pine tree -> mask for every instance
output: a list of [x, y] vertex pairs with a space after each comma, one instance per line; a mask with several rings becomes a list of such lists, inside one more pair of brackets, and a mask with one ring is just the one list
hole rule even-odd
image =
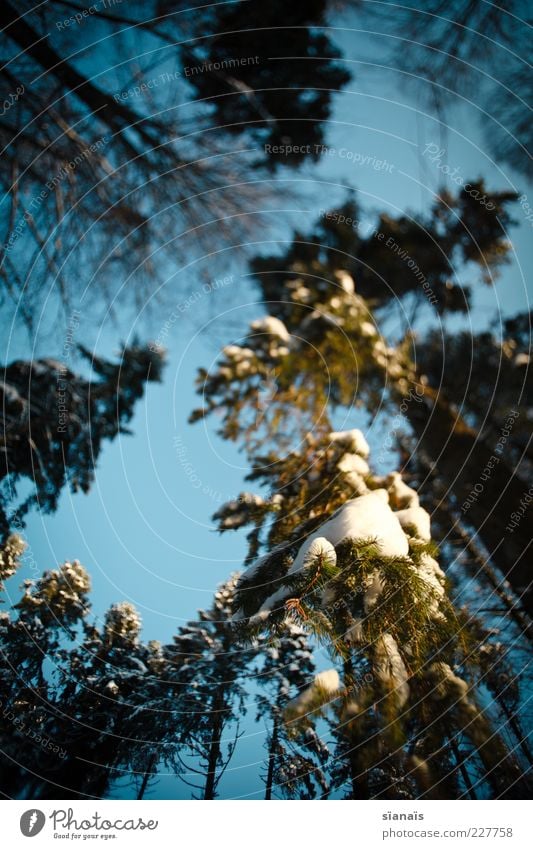
[[[263, 633], [277, 634], [288, 620], [301, 625], [326, 645], [340, 667], [325, 671], [286, 709], [290, 724], [309, 726], [329, 708], [335, 715], [352, 797], [421, 797], [427, 795], [455, 798], [465, 792], [462, 754], [455, 744], [461, 736], [467, 739], [483, 790], [497, 796], [522, 797], [529, 791], [520, 766], [493, 725], [476, 692], [476, 679], [482, 677], [482, 667], [465, 617], [452, 606], [431, 533], [430, 516], [420, 504], [419, 495], [395, 473], [382, 477], [370, 472], [367, 443], [360, 430], [334, 431], [331, 416], [364, 397], [366, 404], [379, 397], [380, 378], [390, 373], [398, 390], [406, 395], [422, 386], [404, 343], [390, 348], [379, 338], [366, 302], [355, 292], [352, 278], [343, 270], [332, 283], [316, 272], [303, 282], [290, 277], [284, 290], [289, 295], [274, 306], [289, 317], [291, 333], [278, 314], [253, 322], [244, 344], [227, 346], [212, 373], [200, 372], [198, 383], [206, 405], [192, 414], [193, 421], [215, 410], [223, 413], [220, 432], [225, 438], [242, 441], [252, 464], [251, 478], [269, 486], [267, 497], [246, 493], [217, 512], [221, 530], [250, 525], [250, 566], [238, 583], [233, 615], [244, 639]], [[264, 386], [266, 379], [275, 385], [265, 404]], [[267, 553], [256, 559], [262, 547]]]
[[304, 629], [293, 623], [289, 623], [271, 643], [264, 645], [262, 655], [264, 659], [258, 674], [258, 683], [264, 692], [257, 695], [258, 717], [267, 721], [267, 734], [266, 745], [268, 756], [265, 777], [265, 799], [269, 800], [278, 795], [288, 799], [313, 799], [318, 795], [327, 797], [328, 785], [324, 770], [329, 754], [328, 748], [311, 725], [302, 732], [287, 727], [284, 718], [285, 712], [292, 698], [296, 698], [301, 691], [308, 686], [315, 669], [311, 647]]
[[[62, 488], [68, 483], [72, 491], [88, 491], [94, 479], [94, 468], [104, 440], [113, 440], [120, 432], [128, 433], [126, 425], [132, 419], [135, 404], [143, 395], [146, 381], [160, 381], [164, 351], [153, 345], [145, 348], [135, 344], [124, 349], [120, 361], [116, 363], [96, 356], [82, 346], [78, 346], [79, 353], [90, 363], [96, 379], [91, 380], [74, 373], [61, 362], [50, 359], [31, 361], [16, 361], [5, 367], [0, 391], [3, 413], [0, 446], [2, 461], [0, 465], [0, 533], [5, 535], [12, 526], [21, 529], [26, 512], [35, 505], [45, 513], [56, 510]], [[28, 478], [34, 485], [34, 491], [9, 515], [8, 508], [16, 499], [17, 485], [22, 478]]]
[[[87, 572], [79, 562], [74, 561], [47, 572], [37, 581], [26, 580], [24, 595], [11, 611], [0, 614], [0, 652], [2, 659], [0, 682], [0, 699], [2, 706], [0, 733], [4, 755], [0, 769], [0, 783], [12, 796], [38, 798], [98, 798], [106, 796], [116, 778], [142, 776], [140, 765], [147, 760], [146, 727], [140, 736], [135, 736], [131, 716], [143, 706], [148, 694], [159, 682], [157, 675], [157, 649], [152, 643], [145, 647], [140, 641], [140, 616], [129, 602], [111, 605], [101, 628], [91, 621], [89, 600], [90, 580]], [[12, 577], [18, 568], [25, 545], [20, 537], [11, 535], [0, 551], [0, 578]]]
[[[180, 773], [190, 772], [202, 775], [201, 796], [214, 799], [223, 772], [232, 757], [238, 737], [238, 714], [244, 710], [245, 674], [257, 651], [235, 647], [228, 609], [234, 592], [235, 578], [218, 588], [211, 608], [179, 630], [172, 645], [162, 646], [154, 640], [145, 645], [140, 639], [141, 619], [135, 607], [127, 601], [111, 605], [101, 626], [92, 619], [89, 599], [90, 583], [88, 572], [75, 560], [50, 571], [36, 581], [26, 580], [23, 596], [10, 612], [0, 613], [0, 740], [4, 754], [0, 767], [0, 785], [17, 798], [106, 798], [117, 781], [135, 782], [137, 798], [143, 798], [161, 763]], [[12, 534], [0, 550], [0, 582], [14, 576], [25, 547], [21, 538]], [[188, 754], [192, 763], [184, 763]]]
[[[510, 517], [521, 509], [527, 489], [511, 454], [501, 452], [493, 459], [499, 436], [512, 412], [524, 406], [524, 357], [514, 360], [514, 345], [521, 345], [522, 354], [529, 348], [527, 324], [518, 317], [506, 327], [501, 343], [491, 337], [487, 360], [470, 336], [451, 346], [451, 357], [463, 366], [456, 370], [448, 361], [445, 371], [439, 358], [449, 355], [440, 338], [419, 339], [412, 331], [414, 319], [425, 302], [442, 314], [468, 310], [471, 287], [452, 282], [456, 266], [479, 267], [481, 280], [489, 284], [497, 277], [499, 266], [508, 260], [509, 246], [505, 230], [512, 222], [507, 206], [517, 195], [489, 192], [482, 183], [475, 186], [487, 202], [484, 206], [462, 191], [455, 197], [443, 191], [428, 215], [415, 222], [408, 216], [380, 215], [375, 227], [361, 236], [360, 213], [353, 198], [340, 208], [324, 211], [309, 236], [297, 233], [284, 257], [258, 257], [252, 264], [269, 310], [286, 325], [289, 332], [301, 334], [325, 356], [332, 376], [330, 402], [389, 410], [392, 418], [399, 408], [417, 437], [418, 455], [426, 458], [451, 506], [451, 526], [460, 519], [456, 512], [468, 499], [488, 465], [490, 473], [468, 509], [468, 520], [485, 547], [492, 564], [510, 581], [529, 614], [533, 609], [528, 558], [529, 536], [525, 522], [509, 530]], [[348, 274], [357, 281], [357, 299], [361, 307], [357, 322], [331, 290], [331, 281]], [[411, 313], [402, 335], [387, 345], [379, 330], [398, 309], [401, 322]], [[517, 432], [527, 445], [527, 415], [524, 409]], [[479, 398], [480, 408], [473, 420], [470, 397]], [[430, 491], [420, 493], [438, 503], [433, 480]], [[476, 379], [486, 363], [493, 365], [480, 382]], [[487, 417], [492, 426], [479, 430], [476, 424]], [[334, 324], [342, 328], [348, 339], [331, 331]], [[463, 367], [465, 359], [475, 367], [473, 375]], [[336, 374], [346, 365], [347, 375]], [[503, 378], [515, 369], [510, 380]], [[317, 361], [316, 374], [322, 367]]]
[[161, 672], [167, 691], [166, 700], [160, 698], [157, 705], [166, 724], [165, 740], [174, 746], [174, 762], [183, 781], [191, 785], [200, 798], [207, 800], [216, 798], [221, 779], [234, 753], [240, 734], [238, 719], [245, 714], [245, 680], [248, 668], [257, 651], [255, 647], [236, 646], [231, 620], [231, 609], [237, 578], [233, 577], [217, 589], [211, 609], [198, 612], [198, 618], [179, 629], [172, 645], [164, 646], [162, 652], [163, 662]]

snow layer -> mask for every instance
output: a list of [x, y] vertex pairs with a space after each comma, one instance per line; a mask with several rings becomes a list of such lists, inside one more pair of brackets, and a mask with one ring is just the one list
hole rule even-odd
[[[288, 574], [293, 574], [298, 571], [304, 570], [312, 566], [318, 556], [327, 559], [330, 564], [335, 565], [337, 560], [336, 551], [332, 544], [326, 539], [322, 537], [316, 537], [309, 544], [304, 555], [297, 565], [296, 559], [291, 566]], [[259, 611], [250, 620], [252, 624], [258, 624], [266, 619], [272, 611], [280, 607], [287, 599], [291, 597], [292, 590], [285, 586], [281, 586], [278, 590], [266, 599], [263, 603]]]
[[383, 590], [383, 585], [381, 577], [377, 570], [371, 574], [367, 580], [367, 588], [363, 597], [363, 605], [365, 614], [368, 614], [376, 605]]
[[291, 701], [288, 706], [291, 712], [299, 715], [303, 715], [314, 708], [324, 695], [333, 697], [338, 694], [340, 687], [340, 681], [338, 673], [335, 669], [329, 669], [316, 674], [311, 685], [301, 692], [299, 696]]
[[352, 429], [347, 431], [331, 432], [328, 437], [331, 442], [335, 442], [366, 459], [369, 455], [370, 451], [369, 446], [361, 430], [357, 429]]
[[282, 341], [288, 343], [290, 340], [290, 335], [284, 323], [279, 319], [273, 316], [266, 316], [268, 317], [253, 321], [250, 326], [254, 333], [265, 333], [276, 337]]
[[393, 509], [401, 509], [419, 506], [419, 498], [417, 492], [406, 484], [402, 479], [401, 474], [396, 471], [386, 477], [386, 483], [390, 498], [390, 502]]
[[344, 639], [347, 644], [353, 646], [360, 644], [363, 640], [363, 620], [360, 618], [354, 618], [351, 623], [349, 628], [345, 631]]
[[348, 501], [302, 545], [290, 571], [297, 572], [303, 567], [309, 549], [315, 540], [323, 537], [335, 547], [346, 539], [375, 539], [382, 555], [390, 557], [399, 556], [405, 558], [408, 554], [408, 542], [399, 522], [386, 501], [388, 497], [385, 491], [376, 490], [370, 493]]
[[351, 453], [345, 453], [342, 457], [336, 467], [347, 476], [348, 480], [352, 480], [356, 483], [359, 483], [359, 477], [366, 477], [369, 473], [369, 467], [367, 462], [359, 454]]
[[300, 561], [298, 556], [289, 570], [289, 574], [293, 574], [298, 571], [311, 567], [317, 558], [321, 557], [326, 560], [332, 565], [336, 565], [337, 557], [335, 549], [331, 542], [323, 536], [314, 536], [307, 546], [303, 557]]
[[337, 271], [336, 277], [339, 283], [341, 288], [345, 293], [349, 295], [353, 295], [355, 291], [355, 286], [354, 281], [351, 275], [345, 271]]
[[408, 674], [404, 663], [399, 652], [397, 643], [390, 634], [384, 633], [376, 642], [373, 668], [376, 676], [386, 687], [394, 692], [400, 709], [404, 706], [409, 697]]
[[403, 528], [405, 529], [409, 526], [415, 526], [417, 538], [428, 543], [431, 539], [430, 517], [426, 510], [419, 506], [413, 506], [396, 512], [395, 515]]

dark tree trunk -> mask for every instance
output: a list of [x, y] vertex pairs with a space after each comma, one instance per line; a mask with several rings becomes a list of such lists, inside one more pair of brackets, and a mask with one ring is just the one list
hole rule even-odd
[[212, 706], [213, 716], [213, 730], [208, 753], [206, 782], [204, 790], [204, 800], [213, 800], [215, 796], [215, 791], [217, 780], [217, 768], [221, 751], [221, 741], [223, 726], [224, 725], [222, 716], [223, 702], [223, 697], [220, 692], [217, 692]]
[[153, 753], [149, 760], [137, 797], [138, 800], [142, 800], [144, 796], [150, 777], [154, 774], [155, 768], [157, 761], [157, 757], [155, 753]]
[[272, 790], [274, 774], [276, 748], [277, 748], [279, 732], [278, 731], [278, 719], [275, 717], [269, 749], [268, 768], [266, 781], [265, 800], [272, 800]]

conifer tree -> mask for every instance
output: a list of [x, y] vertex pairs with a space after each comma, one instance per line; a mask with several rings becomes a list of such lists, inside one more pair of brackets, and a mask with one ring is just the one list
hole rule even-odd
[[267, 721], [267, 734], [266, 745], [268, 756], [265, 776], [265, 799], [270, 801], [275, 795], [290, 799], [313, 799], [318, 795], [326, 797], [329, 789], [324, 769], [329, 756], [328, 748], [314, 728], [309, 727], [299, 734], [297, 728], [289, 729], [283, 718], [289, 702], [308, 686], [315, 669], [311, 647], [305, 630], [294, 623], [289, 623], [274, 640], [263, 647], [263, 663], [258, 674], [258, 682], [264, 692], [257, 695], [258, 718]]
[[[258, 257], [252, 265], [268, 308], [295, 334], [301, 334], [325, 356], [332, 375], [330, 402], [382, 408], [395, 416], [399, 407], [417, 438], [418, 453], [435, 473], [426, 496], [434, 497], [435, 482], [449, 499], [451, 525], [462, 522], [458, 509], [468, 500], [475, 486], [479, 490], [468, 509], [468, 524], [475, 529], [492, 562], [511, 583], [529, 615], [533, 610], [528, 552], [530, 539], [525, 521], [508, 531], [511, 516], [521, 510], [527, 486], [511, 452], [501, 451], [493, 460], [500, 434], [508, 429], [509, 416], [523, 406], [528, 379], [525, 365], [529, 343], [527, 317], [508, 322], [502, 336], [483, 342], [487, 360], [470, 336], [451, 344], [451, 357], [462, 366], [442, 368], [442, 359], [449, 351], [435, 334], [426, 341], [413, 333], [414, 319], [424, 304], [443, 315], [468, 309], [471, 287], [454, 283], [455, 267], [479, 268], [481, 282], [490, 283], [497, 277], [500, 265], [508, 260], [507, 229], [512, 222], [507, 206], [517, 196], [507, 192], [489, 192], [482, 183], [476, 184], [482, 204], [462, 190], [456, 197], [443, 191], [428, 214], [415, 222], [408, 214], [395, 219], [381, 214], [374, 228], [362, 235], [358, 206], [352, 198], [339, 208], [323, 211], [310, 235], [297, 234], [283, 257]], [[331, 282], [348, 274], [357, 281], [357, 297], [366, 315], [356, 323], [348, 316], [347, 308], [330, 289]], [[387, 342], [381, 335], [381, 328], [392, 315], [405, 324], [402, 334]], [[527, 413], [525, 409], [515, 433], [522, 436], [522, 454], [528, 441]], [[335, 375], [344, 362], [349, 378]], [[480, 383], [478, 377], [486, 362], [490, 367]], [[473, 398], [479, 403], [475, 418], [471, 415]], [[343, 384], [346, 388], [342, 397], [335, 394]], [[341, 328], [335, 337], [332, 329], [334, 324]], [[486, 422], [480, 433], [476, 424]], [[488, 470], [482, 486], [479, 478]]]
[[[0, 465], [0, 533], [5, 534], [14, 524], [19, 530], [28, 511], [34, 505], [45, 513], [55, 511], [62, 488], [68, 483], [72, 491], [88, 491], [94, 479], [94, 468], [104, 440], [112, 440], [120, 433], [128, 433], [126, 426], [133, 416], [135, 403], [143, 396], [146, 381], [160, 381], [165, 352], [155, 346], [142, 347], [135, 344], [124, 349], [120, 361], [116, 363], [94, 355], [82, 346], [77, 346], [80, 353], [90, 364], [96, 379], [89, 379], [73, 372], [65, 364], [55, 360], [15, 361], [3, 369], [3, 381], [0, 385], [0, 399], [3, 411], [0, 447], [2, 458]], [[27, 477], [34, 485], [34, 491], [10, 515], [7, 508], [15, 502], [18, 481]]]
[[[143, 776], [140, 765], [145, 765], [148, 756], [149, 728], [145, 727], [142, 735], [136, 736], [131, 716], [140, 710], [157, 682], [157, 645], [140, 643], [140, 616], [129, 602], [111, 605], [100, 628], [89, 617], [90, 576], [79, 562], [74, 561], [47, 572], [38, 581], [26, 580], [24, 595], [10, 612], [0, 613], [0, 698], [2, 705], [0, 727], [3, 755], [0, 771], [0, 783], [12, 796], [39, 798], [98, 798], [106, 796], [116, 778]], [[11, 577], [19, 567], [25, 544], [19, 536], [11, 535], [0, 550], [0, 579]]]
[[250, 665], [257, 652], [256, 646], [244, 647], [236, 644], [231, 619], [231, 610], [237, 577], [232, 577], [216, 591], [212, 606], [207, 610], [200, 611], [197, 619], [180, 628], [171, 645], [163, 646], [161, 672], [162, 687], [154, 705], [164, 726], [160, 739], [172, 748], [173, 762], [182, 779], [193, 788], [196, 797], [208, 800], [216, 798], [221, 779], [232, 758], [240, 735], [239, 718], [244, 715], [246, 707], [245, 684]]
[[[194, 421], [216, 410], [223, 415], [220, 432], [226, 439], [241, 440], [251, 461], [250, 478], [269, 486], [266, 497], [246, 493], [217, 512], [220, 530], [251, 525], [249, 567], [238, 582], [233, 615], [244, 639], [263, 633], [277, 634], [289, 620], [305, 628], [327, 646], [338, 666], [324, 672], [286, 708], [289, 723], [309, 728], [328, 709], [334, 713], [350, 798], [431, 796], [453, 798], [468, 792], [463, 774], [464, 758], [456, 744], [459, 737], [467, 740], [483, 792], [497, 796], [522, 797], [529, 791], [522, 767], [495, 728], [489, 709], [482, 705], [475, 685], [485, 674], [465, 617], [451, 605], [430, 526], [430, 516], [420, 504], [419, 495], [395, 472], [382, 477], [370, 471], [368, 444], [359, 429], [334, 430], [333, 418], [363, 399], [370, 408], [379, 395], [384, 375], [389, 375], [404, 396], [423, 387], [405, 342], [390, 348], [378, 335], [367, 303], [355, 291], [352, 277], [344, 270], [330, 280], [318, 271], [300, 280], [290, 276], [283, 291], [289, 296], [272, 305], [276, 314], [253, 322], [244, 343], [227, 346], [212, 373], [200, 372], [198, 383], [205, 405], [191, 415]], [[264, 380], [276, 385], [264, 404]], [[283, 311], [290, 322], [290, 331], [278, 315]]]

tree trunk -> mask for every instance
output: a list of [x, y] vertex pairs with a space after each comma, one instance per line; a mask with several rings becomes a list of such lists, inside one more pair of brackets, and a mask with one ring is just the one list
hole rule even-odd
[[278, 718], [275, 716], [272, 734], [270, 742], [269, 751], [268, 767], [266, 783], [265, 800], [271, 800], [272, 796], [272, 789], [274, 773], [275, 759], [275, 753], [278, 741]]
[[137, 797], [138, 800], [142, 800], [144, 796], [150, 778], [154, 773], [154, 768], [156, 764], [157, 760], [156, 754], [154, 752], [150, 757], [147, 768], [144, 774], [142, 782]]
[[212, 708], [213, 716], [213, 729], [208, 754], [206, 782], [204, 792], [204, 800], [213, 800], [216, 786], [216, 772], [221, 750], [221, 739], [223, 727], [223, 720], [221, 712], [223, 705], [223, 698], [218, 690], [215, 696]]

